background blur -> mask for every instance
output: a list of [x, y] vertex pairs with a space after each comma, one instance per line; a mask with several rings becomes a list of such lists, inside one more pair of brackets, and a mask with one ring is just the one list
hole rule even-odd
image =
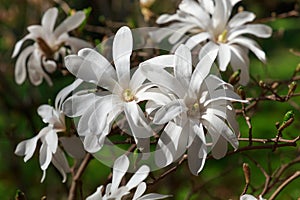
[[[30, 200], [41, 199], [42, 196], [46, 196], [50, 199], [65, 199], [71, 179], [69, 178], [67, 184], [61, 183], [61, 175], [50, 165], [45, 182], [40, 184], [42, 173], [39, 166], [37, 154], [25, 164], [23, 158], [14, 155], [14, 149], [19, 142], [36, 134], [44, 125], [35, 111], [40, 104], [46, 104], [50, 98], [54, 100], [56, 94], [63, 87], [72, 82], [73, 78], [71, 75], [62, 76], [59, 72], [51, 75], [55, 86], [49, 87], [45, 82], [36, 88], [27, 81], [20, 86], [14, 82], [14, 65], [16, 60], [11, 58], [12, 51], [15, 43], [27, 33], [26, 26], [39, 23], [44, 11], [53, 6], [61, 8], [62, 2], [58, 0], [54, 1], [32, 0], [0, 0], [0, 199], [13, 199], [17, 189], [22, 190]], [[245, 183], [242, 169], [242, 162], [248, 162], [251, 169], [251, 188], [247, 191], [259, 194], [264, 183], [264, 176], [247, 156], [253, 158], [270, 172], [282, 163], [287, 162], [300, 153], [299, 147], [288, 147], [277, 150], [274, 154], [269, 150], [257, 150], [228, 156], [220, 160], [209, 159], [203, 171], [196, 177], [190, 174], [185, 163], [175, 172], [153, 186], [149, 186], [149, 190], [164, 194], [173, 194], [175, 200], [184, 200], [190, 192], [196, 193], [191, 199], [238, 199], [243, 189]], [[155, 26], [155, 18], [162, 13], [174, 13], [179, 2], [178, 0], [158, 0], [151, 6], [152, 16], [149, 21], [145, 22], [138, 0], [91, 0], [87, 1], [71, 0], [66, 3], [72, 8], [79, 10], [90, 7], [92, 11], [88, 20], [88, 24], [79, 36], [93, 43], [100, 41], [107, 35], [114, 33], [121, 26], [127, 24], [132, 28], [150, 26]], [[267, 54], [268, 60], [267, 65], [262, 64], [251, 54], [251, 74], [258, 80], [289, 79], [299, 62], [300, 57], [290, 52], [291, 48], [300, 52], [300, 18], [295, 17], [266, 22], [273, 28], [274, 32], [271, 38], [258, 41]], [[295, 121], [292, 126], [285, 130], [286, 138], [293, 138], [300, 134], [300, 97], [295, 97], [288, 103], [264, 102], [260, 103], [255, 113], [252, 113], [253, 135], [258, 138], [270, 138], [276, 135], [275, 123], [281, 120], [287, 111], [293, 109], [295, 113]], [[274, 13], [279, 14], [293, 10], [299, 2], [295, 0], [243, 0], [240, 4], [247, 10], [254, 12], [258, 19], [269, 17]], [[83, 177], [83, 196], [88, 195], [95, 191], [96, 187], [105, 182], [110, 170], [95, 159], [90, 164]], [[297, 179], [284, 189], [278, 199], [295, 199], [300, 198], [300, 179]], [[238, 116], [242, 136], [247, 137], [248, 128], [243, 117]], [[247, 96], [257, 95], [257, 88], [250, 86], [246, 87]], [[67, 15], [60, 8], [59, 21]], [[291, 167], [290, 171], [300, 170], [300, 164]], [[241, 146], [246, 146], [246, 142], [241, 142]]]

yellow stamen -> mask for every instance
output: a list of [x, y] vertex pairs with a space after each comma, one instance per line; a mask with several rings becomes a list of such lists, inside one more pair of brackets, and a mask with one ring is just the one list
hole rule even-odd
[[222, 43], [226, 43], [227, 41], [227, 37], [228, 31], [225, 29], [218, 37], [218, 39], [217, 37], [218, 42]]
[[130, 89], [127, 89], [123, 91], [123, 99], [127, 102], [133, 101], [135, 99], [134, 95]]

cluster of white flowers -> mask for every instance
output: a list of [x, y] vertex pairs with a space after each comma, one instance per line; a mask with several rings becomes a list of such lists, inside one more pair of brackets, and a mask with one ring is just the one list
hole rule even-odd
[[[18, 54], [24, 41], [28, 39], [34, 40], [33, 46], [26, 47], [19, 56], [15, 69], [16, 82], [20, 84], [26, 79], [26, 66], [31, 83], [38, 86], [44, 78], [51, 84], [51, 80], [47, 74], [54, 71], [60, 58], [64, 58], [65, 67], [78, 79], [73, 83], [64, 89], [57, 95], [54, 108], [48, 105], [43, 105], [38, 108], [38, 113], [48, 125], [40, 131], [38, 135], [17, 145], [15, 153], [24, 157], [25, 162], [32, 157], [39, 139], [42, 143], [40, 154], [40, 164], [45, 176], [45, 172], [51, 161], [62, 174], [65, 180], [70, 168], [62, 149], [58, 146], [59, 138], [57, 133], [66, 131], [65, 116], [79, 119], [77, 130], [79, 137], [65, 138], [60, 137], [65, 151], [77, 159], [82, 159], [85, 153], [82, 149], [73, 151], [70, 147], [82, 139], [84, 150], [91, 153], [95, 153], [102, 149], [114, 123], [118, 123], [119, 116], [123, 114], [130, 129], [127, 133], [132, 136], [139, 150], [145, 155], [150, 153], [150, 140], [156, 139], [155, 163], [157, 167], [162, 168], [176, 161], [187, 153], [190, 172], [197, 176], [203, 168], [209, 151], [218, 160], [226, 155], [229, 142], [236, 151], [238, 147], [239, 129], [232, 102], [248, 103], [234, 92], [234, 87], [210, 72], [216, 60], [220, 70], [225, 71], [229, 62], [234, 70], [241, 69], [240, 84], [246, 84], [249, 79], [249, 68], [248, 48], [261, 60], [266, 61], [265, 54], [254, 40], [241, 36], [246, 33], [261, 37], [270, 37], [272, 30], [264, 25], [246, 24], [254, 20], [254, 14], [246, 11], [240, 12], [230, 19], [232, 8], [240, 0], [182, 0], [176, 15], [161, 15], [156, 22], [162, 24], [171, 22], [168, 28], [162, 28], [150, 34], [157, 42], [170, 35], [169, 42], [174, 45], [174, 54], [157, 56], [141, 63], [133, 73], [130, 59], [133, 49], [133, 39], [131, 31], [128, 27], [123, 27], [118, 30], [114, 38], [112, 47], [113, 63], [92, 48], [81, 48], [91, 46], [83, 41], [69, 36], [67, 33], [80, 25], [86, 16], [80, 11], [69, 17], [53, 31], [58, 10], [54, 8], [49, 9], [42, 18], [42, 26], [28, 26], [29, 33], [16, 44], [13, 57]], [[113, 199], [117, 200], [129, 194], [131, 189], [136, 188], [133, 200], [162, 199], [169, 196], [156, 194], [149, 194], [142, 196], [146, 189], [145, 180], [151, 169], [146, 165], [141, 166], [125, 186], [119, 186], [130, 164], [127, 156], [123, 155], [114, 162], [112, 183], [107, 185], [103, 196], [103, 186], [86, 199], [90, 200]], [[80, 89], [74, 92], [83, 81], [95, 85], [95, 90]], [[197, 61], [193, 60], [191, 50], [200, 45], [201, 47]], [[163, 127], [161, 131], [154, 131], [153, 126]], [[184, 37], [186, 33], [192, 34], [189, 38]], [[65, 56], [70, 53], [78, 54]], [[196, 66], [191, 65], [196, 62]]]
[[[58, 8], [51, 8], [46, 11], [42, 18], [41, 25], [32, 25], [27, 28], [30, 33], [16, 43], [12, 56], [13, 58], [17, 56], [20, 51], [23, 44], [26, 40], [34, 40], [33, 44], [25, 48], [20, 54], [16, 62], [15, 71], [15, 79], [18, 84], [22, 84], [26, 78], [26, 71], [28, 71], [29, 80], [34, 85], [40, 85], [45, 77], [45, 79], [49, 85], [53, 84], [48, 74], [49, 73], [53, 73], [57, 67], [57, 61], [70, 53], [77, 53], [78, 50], [84, 47], [92, 47], [89, 43], [85, 41], [68, 35], [68, 32], [78, 27], [85, 19], [85, 15], [83, 11], [76, 12], [74, 15], [70, 16], [54, 29], [55, 24], [58, 13]], [[71, 49], [67, 48], [68, 45]]]
[[[170, 23], [166, 28], [159, 29], [151, 33], [151, 37], [158, 42], [162, 41], [166, 37], [170, 36], [168, 40], [171, 44], [178, 44], [174, 46], [176, 48], [179, 44], [183, 43], [192, 49], [201, 44], [202, 46], [199, 52], [199, 59], [208, 54], [213, 53], [216, 49], [218, 52], [218, 63], [220, 71], [225, 71], [229, 63], [235, 72], [236, 71], [241, 68], [241, 76], [240, 83], [244, 85], [248, 83], [249, 79], [249, 65], [248, 50], [251, 50], [261, 61], [265, 62], [266, 58], [265, 54], [254, 40], [243, 36], [244, 34], [253, 35], [257, 37], [266, 38], [270, 37], [272, 32], [271, 28], [265, 25], [259, 24], [247, 24], [254, 20], [256, 16], [252, 13], [247, 11], [242, 11], [230, 18], [234, 5], [242, 0], [184, 0], [179, 4], [179, 8], [176, 13], [172, 15], [166, 14], [160, 16], [156, 22], [160, 24]], [[190, 33], [190, 37], [184, 37], [186, 33]]]

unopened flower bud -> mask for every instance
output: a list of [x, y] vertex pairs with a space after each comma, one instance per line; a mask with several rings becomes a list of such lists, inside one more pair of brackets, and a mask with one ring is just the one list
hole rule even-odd
[[296, 68], [295, 71], [296, 72], [300, 72], [300, 63], [299, 63]]
[[293, 95], [295, 90], [296, 90], [297, 86], [297, 82], [294, 81], [288, 85], [288, 89], [289, 88], [287, 96], [289, 96], [289, 97]]
[[234, 85], [239, 82], [240, 78], [241, 69], [240, 71], [240, 69], [236, 71], [230, 76], [230, 77], [228, 81], [230, 84]]
[[259, 86], [263, 88], [267, 87], [266, 86], [266, 83], [262, 80], [259, 81]]
[[247, 163], [243, 163], [243, 171], [244, 173], [246, 185], [247, 184], [251, 183], [250, 182], [250, 168], [248, 164]]
[[246, 98], [246, 94], [243, 86], [239, 86], [237, 90], [237, 92], [242, 99], [245, 100]]
[[15, 196], [15, 200], [26, 200], [25, 194], [20, 190], [17, 190]]
[[295, 111], [291, 110], [289, 111], [285, 114], [285, 115], [283, 119], [283, 121], [278, 129], [278, 131], [282, 131], [283, 130], [292, 124], [294, 120], [294, 112]]

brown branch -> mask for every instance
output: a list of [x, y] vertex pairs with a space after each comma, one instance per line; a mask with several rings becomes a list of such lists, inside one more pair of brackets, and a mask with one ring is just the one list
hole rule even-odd
[[166, 177], [168, 175], [175, 171], [176, 171], [176, 170], [178, 167], [179, 166], [187, 159], [187, 155], [185, 154], [184, 154], [181, 159], [176, 165], [176, 166], [173, 167], [163, 173], [158, 177], [157, 178], [151, 177], [155, 180], [154, 181], [148, 182], [147, 185], [152, 185]]
[[282, 19], [292, 17], [297, 17], [299, 16], [299, 12], [295, 10], [290, 11], [285, 13], [283, 13], [276, 15], [276, 13], [272, 13], [272, 16], [265, 18], [260, 19], [253, 21], [256, 23], [264, 23], [277, 20], [280, 19]]
[[81, 164], [72, 179], [72, 183], [69, 192], [68, 200], [76, 200], [77, 198], [76, 192], [77, 192], [78, 185], [80, 181], [79, 181], [81, 177], [89, 163], [92, 157], [93, 156], [89, 153], [87, 153]]
[[271, 200], [275, 199], [278, 195], [287, 185], [300, 176], [300, 171], [296, 171], [296, 172], [285, 180], [275, 191], [271, 196], [269, 199], [270, 200]]

